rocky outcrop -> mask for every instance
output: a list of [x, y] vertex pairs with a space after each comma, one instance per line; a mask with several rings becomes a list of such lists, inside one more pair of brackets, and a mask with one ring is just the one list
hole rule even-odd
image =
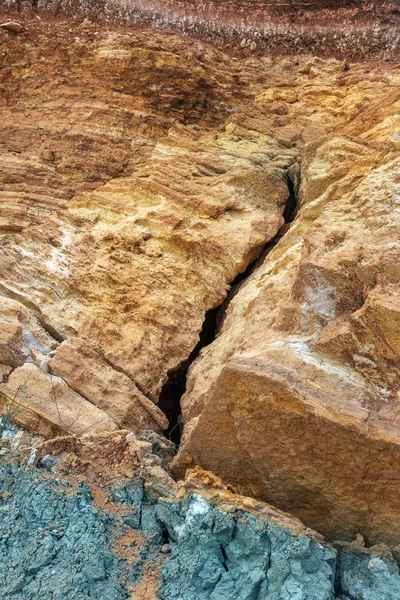
[[68, 436], [45, 442], [27, 432], [11, 427], [0, 440], [0, 490], [2, 506], [0, 513], [0, 597], [9, 600], [97, 598], [107, 600], [171, 600], [179, 597], [183, 600], [228, 599], [291, 600], [294, 596], [300, 600], [354, 600], [361, 598], [396, 600], [400, 583], [396, 554], [383, 545], [367, 548], [360, 535], [352, 543], [340, 543], [334, 549], [320, 536], [286, 514], [258, 501], [233, 494], [221, 480], [199, 468], [192, 470], [186, 480], [177, 486], [162, 466], [169, 454], [168, 442], [153, 432], [147, 441], [121, 431], [110, 434], [87, 434], [79, 439]]
[[[5, 40], [4, 61], [10, 70], [2, 124], [3, 154], [0, 279], [4, 318], [0, 326], [0, 361], [14, 368], [21, 367], [1, 388], [9, 398], [33, 370], [41, 381], [43, 394], [27, 400], [42, 419], [58, 419], [55, 403], [64, 404], [65, 394], [74, 401], [79, 419], [61, 416], [59, 426], [77, 434], [104, 419], [84, 417], [78, 407], [92, 403], [120, 426], [136, 431], [165, 429], [169, 424], [155, 404], [169, 372], [177, 368], [196, 346], [206, 311], [222, 303], [231, 281], [255, 259], [284, 222], [282, 216], [288, 196], [287, 171], [295, 161], [296, 152], [268, 134], [248, 126], [238, 134], [233, 122], [216, 129], [216, 123], [229, 113], [222, 105], [224, 98], [234, 103], [233, 74], [226, 68], [206, 71], [203, 60], [210, 64], [215, 55], [184, 57], [183, 41], [171, 37], [164, 49], [145, 39], [83, 31], [87, 42], [65, 40], [61, 27], [57, 44], [47, 39], [38, 47], [27, 44], [23, 59], [14, 40]], [[39, 52], [54, 53], [44, 72], [39, 61]], [[13, 93], [18, 99], [18, 111], [8, 105]], [[14, 50], [22, 61], [14, 67]], [[67, 69], [66, 79], [59, 78], [60, 69]], [[142, 82], [151, 75], [152, 87]], [[53, 385], [60, 377], [66, 385]], [[174, 123], [178, 119], [196, 126]], [[44, 409], [50, 404], [52, 417]], [[23, 79], [23, 91], [17, 91]]]
[[[290, 186], [298, 188], [298, 154], [304, 142], [326, 134], [348, 122], [346, 133], [358, 133], [364, 119], [377, 128], [373, 139], [386, 139], [396, 113], [394, 77], [355, 65], [348, 73], [340, 62], [306, 58], [296, 59], [232, 61], [215, 49], [174, 37], [98, 32], [93, 24], [83, 24], [73, 42], [61, 23], [54, 38], [46, 35], [48, 23], [27, 26], [22, 56], [20, 41], [3, 31], [3, 59], [2, 182], [0, 281], [3, 319], [0, 328], [0, 360], [6, 370], [34, 364], [45, 373], [39, 376], [48, 390], [51, 377], [61, 377], [84, 406], [88, 402], [107, 414], [116, 425], [136, 431], [167, 428], [167, 422], [155, 404], [169, 373], [186, 360], [196, 345], [206, 312], [222, 303], [234, 278], [245, 270], [280, 229]], [[13, 384], [26, 370], [3, 383], [3, 392], [10, 397], [16, 392]], [[80, 430], [93, 426], [98, 419], [81, 420]], [[45, 66], [40, 54], [50, 57]]]
[[14, 420], [28, 428], [49, 438], [68, 432], [81, 435], [87, 431], [99, 432], [116, 430], [117, 426], [107, 413], [99, 409], [93, 404], [72, 390], [63, 379], [56, 377], [44, 372], [34, 364], [27, 363], [16, 369], [10, 374], [6, 383], [0, 385], [0, 393], [7, 398], [6, 412], [9, 404], [14, 403], [17, 407]]
[[377, 600], [384, 598], [390, 600], [397, 598], [400, 592], [399, 581], [399, 566], [397, 560], [397, 550], [392, 551], [383, 544], [377, 545], [370, 548], [366, 547], [363, 537], [359, 536], [351, 544], [339, 544], [339, 563], [337, 573], [337, 588], [341, 591], [343, 599], [366, 598]]
[[[177, 493], [172, 479], [158, 466], [165, 479], [153, 475], [160, 459], [154, 454], [157, 444], [136, 440], [127, 441], [120, 435], [96, 437], [92, 435], [81, 438], [79, 445], [67, 438], [37, 446], [38, 467], [16, 466], [17, 454], [12, 449], [0, 465], [2, 504], [0, 546], [1, 598], [16, 599], [97, 597], [106, 600], [120, 600], [136, 597], [146, 600], [170, 600], [179, 596], [184, 600], [235, 597], [239, 600], [251, 597], [288, 600], [295, 592], [300, 599], [330, 600], [333, 596], [336, 554], [320, 537], [296, 521], [270, 507], [231, 494], [222, 483], [204, 473], [195, 473]], [[142, 467], [143, 479], [131, 473], [129, 478], [121, 475], [128, 462]], [[70, 448], [75, 443], [75, 458], [66, 452], [51, 463], [48, 452]], [[117, 454], [119, 459], [114, 472], [101, 470]], [[20, 448], [18, 462], [31, 451]], [[147, 472], [143, 470], [147, 461], [154, 465]], [[207, 488], [206, 481], [212, 482], [219, 487]]]
[[292, 226], [238, 291], [230, 304], [220, 335], [191, 369], [187, 392], [182, 402], [186, 424], [183, 443], [176, 462], [176, 471], [181, 474], [187, 465], [200, 464], [248, 493], [290, 511], [317, 530], [338, 538], [362, 532], [370, 540], [397, 544], [400, 532], [396, 498], [399, 491], [398, 461], [400, 457], [399, 434], [399, 255], [398, 171], [400, 162], [397, 134], [389, 125], [392, 107], [385, 116], [383, 107], [372, 123], [346, 125], [340, 130], [348, 135], [327, 135], [307, 144], [302, 155], [300, 209]]
[[[273, 519], [263, 519], [260, 514], [245, 511], [229, 504], [229, 496], [222, 505], [202, 494], [190, 493], [188, 497], [178, 502], [159, 503], [157, 514], [164, 523], [172, 542], [171, 556], [165, 565], [159, 597], [166, 600], [177, 597], [187, 600], [192, 598], [207, 599], [247, 598], [290, 599], [295, 594], [300, 598], [323, 600], [333, 598], [332, 578], [336, 557], [332, 550], [304, 535], [296, 536], [293, 531], [277, 524]], [[304, 578], [297, 574], [308, 572]]]
[[[150, 454], [150, 439], [169, 425], [156, 403], [169, 375], [189, 358], [196, 346], [206, 313], [230, 300], [219, 335], [192, 367], [183, 402], [184, 438], [173, 468], [178, 477], [197, 464], [216, 473], [243, 494], [277, 505], [328, 536], [349, 541], [360, 531], [368, 541], [397, 545], [399, 537], [398, 411], [399, 352], [398, 259], [399, 78], [398, 67], [310, 57], [258, 57], [246, 38], [240, 59], [199, 42], [147, 30], [101, 30], [96, 23], [76, 23], [76, 35], [61, 21], [27, 20], [19, 34], [0, 29], [1, 84], [0, 347], [0, 389], [6, 421], [10, 417], [47, 438], [73, 434], [62, 442], [50, 440], [42, 457], [32, 448], [29, 460], [64, 474], [72, 470], [84, 486], [97, 460], [111, 497], [94, 488], [102, 507], [113, 502], [137, 506], [121, 516], [124, 526], [157, 529], [157, 545], [173, 540], [159, 593], [166, 600], [180, 588], [188, 598], [255, 597], [275, 593], [277, 598], [333, 597], [334, 554], [325, 542], [282, 514], [246, 501], [231, 513], [236, 501], [229, 493], [181, 492]], [[32, 551], [39, 562], [32, 573], [23, 558], [17, 579], [31, 596], [48, 593], [47, 567], [52, 563], [76, 594], [99, 594], [97, 580], [115, 585], [108, 528], [92, 542], [104, 549], [104, 570], [68, 580], [81, 567], [71, 566], [67, 543], [66, 563], [57, 536], [39, 538]], [[25, 473], [6, 466], [4, 490], [24, 494]], [[81, 508], [93, 502], [88, 494], [67, 509], [64, 496], [58, 497], [67, 520], [82, 522]], [[367, 549], [343, 565], [373, 579]], [[342, 570], [340, 586], [351, 600], [357, 597], [357, 584]], [[89, 435], [100, 434], [106, 457], [93, 459]], [[262, 255], [249, 277], [231, 292], [230, 285]], [[395, 589], [398, 585], [393, 553], [384, 560]], [[15, 553], [22, 553], [28, 534], [16, 538]], [[117, 472], [129, 488], [113, 492]], [[118, 548], [131, 547], [128, 528]], [[154, 577], [143, 582], [155, 595]], [[14, 557], [7, 555], [9, 579]], [[120, 573], [121, 586], [131, 583]], [[38, 531], [49, 526], [39, 520]], [[32, 497], [27, 512], [35, 511]]]
[[80, 338], [73, 339], [63, 342], [49, 362], [50, 372], [63, 378], [69, 386], [93, 404], [115, 419], [120, 427], [137, 431], [141, 431], [151, 429], [155, 422], [162, 430], [168, 428], [168, 422], [164, 414], [143, 394], [139, 390], [130, 378], [112, 367], [84, 342]]

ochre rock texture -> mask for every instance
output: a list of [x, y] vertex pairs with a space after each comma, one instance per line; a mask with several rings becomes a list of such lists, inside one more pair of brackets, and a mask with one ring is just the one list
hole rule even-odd
[[[254, 105], [254, 97], [236, 84], [242, 69], [230, 67], [228, 56], [175, 37], [150, 39], [146, 35], [96, 34], [93, 26], [72, 41], [61, 24], [51, 36], [44, 24], [45, 35], [35, 30], [18, 39], [4, 32], [2, 56], [1, 185], [0, 289], [1, 293], [0, 362], [20, 370], [2, 385], [4, 394], [14, 397], [27, 371], [23, 364], [33, 364], [46, 391], [38, 401], [55, 409], [52, 397], [62, 386], [50, 386], [51, 377], [60, 377], [70, 388], [68, 397], [90, 403], [110, 416], [116, 425], [137, 431], [166, 429], [169, 423], [155, 404], [169, 373], [186, 360], [197, 343], [206, 311], [223, 302], [231, 281], [259, 255], [265, 243], [274, 237], [285, 220], [282, 216], [289, 193], [288, 171], [296, 161], [297, 148], [251, 125], [238, 128], [228, 115], [233, 112], [237, 121], [243, 121], [240, 105]], [[79, 423], [61, 415], [62, 426], [76, 433], [96, 423], [82, 414]], [[38, 413], [46, 419], [45, 410], [38, 406]], [[255, 79], [255, 64], [249, 76]]]
[[261, 498], [295, 514], [310, 526], [330, 536], [345, 537], [360, 531], [369, 541], [399, 542], [400, 442], [400, 319], [400, 262], [400, 154], [398, 118], [400, 80], [397, 75], [385, 89], [383, 96], [370, 95], [368, 78], [356, 84], [329, 90], [317, 86], [285, 90], [285, 106], [302, 107], [303, 98], [318, 100], [320, 111], [337, 112], [339, 121], [348, 116], [359, 89], [369, 101], [363, 106], [361, 100], [358, 117], [339, 124], [335, 132], [309, 141], [302, 151], [300, 206], [295, 221], [276, 246], [269, 250], [259, 266], [234, 294], [218, 337], [192, 366], [182, 406], [185, 423], [184, 437], [174, 468], [180, 476], [188, 465], [200, 464], [249, 495]]
[[0, 392], [7, 394], [8, 398], [15, 401], [16, 405], [11, 414], [12, 421], [17, 421], [25, 427], [47, 437], [51, 437], [69, 432], [80, 436], [88, 431], [98, 433], [116, 430], [117, 426], [107, 414], [99, 409], [93, 404], [72, 390], [63, 379], [44, 372], [34, 364], [27, 363], [16, 369], [9, 375], [7, 384], [0, 384]]
[[[143, 29], [102, 29], [94, 23], [60, 21], [24, 20], [22, 33], [0, 30], [0, 166], [0, 390], [6, 412], [13, 401], [19, 407], [13, 418], [43, 435], [106, 433], [122, 428], [137, 433], [167, 429], [168, 422], [156, 403], [169, 374], [187, 360], [197, 344], [206, 313], [224, 302], [236, 277], [262, 255], [254, 273], [234, 292], [219, 337], [193, 365], [183, 403], [184, 439], [174, 467], [179, 476], [196, 463], [212, 471], [243, 493], [277, 505], [324, 534], [350, 536], [360, 530], [369, 540], [399, 541], [398, 395], [399, 307], [397, 297], [399, 274], [399, 67], [297, 56], [279, 58], [234, 56], [200, 42]], [[296, 219], [289, 228], [290, 206], [298, 195], [301, 201]]]

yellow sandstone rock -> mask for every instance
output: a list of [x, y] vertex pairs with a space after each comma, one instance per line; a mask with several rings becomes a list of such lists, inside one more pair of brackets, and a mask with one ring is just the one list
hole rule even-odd
[[[0, 393], [7, 398], [3, 415], [11, 405], [13, 420], [29, 429], [47, 437], [63, 434], [69, 432], [79, 436], [85, 433], [94, 433], [109, 432], [117, 429], [117, 426], [110, 416], [73, 391], [61, 378], [45, 373], [35, 365], [27, 363], [13, 371], [6, 384], [0, 384]], [[14, 409], [15, 404], [20, 408]]]
[[354, 138], [334, 136], [320, 139], [306, 146], [302, 161], [301, 208], [292, 226], [250, 278], [241, 287], [231, 302], [221, 333], [192, 368], [182, 405], [186, 422], [183, 443], [174, 467], [181, 476], [189, 464], [199, 464], [236, 486], [240, 492], [252, 495], [288, 510], [322, 533], [341, 538], [361, 532], [371, 541], [384, 540], [393, 544], [399, 537], [399, 513], [397, 499], [400, 490], [399, 317], [399, 178], [400, 158], [386, 148]]
[[[224, 301], [236, 276], [265, 251], [259, 265], [233, 295], [219, 335], [192, 367], [182, 407], [185, 424], [183, 442], [174, 466], [177, 476], [198, 464], [245, 493], [287, 510], [324, 534], [347, 538], [359, 531], [371, 541], [397, 542], [400, 531], [399, 328], [399, 139], [400, 77], [398, 65], [352, 64], [303, 56], [235, 58], [201, 43], [154, 32], [115, 33], [84, 28], [75, 37], [55, 23], [52, 36], [29, 32], [1, 39], [0, 150], [0, 356], [3, 391], [12, 396], [24, 385], [24, 408], [18, 421], [46, 436], [69, 432], [79, 436], [88, 431], [163, 429], [168, 424], [156, 405], [169, 373], [186, 361], [197, 344], [206, 312]], [[299, 196], [299, 209], [293, 224], [280, 230], [288, 196]]]

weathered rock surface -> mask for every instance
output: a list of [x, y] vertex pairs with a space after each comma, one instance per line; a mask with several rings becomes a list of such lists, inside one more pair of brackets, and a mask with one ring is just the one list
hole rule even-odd
[[[127, 441], [121, 433], [110, 436], [84, 436], [79, 441], [74, 438], [62, 438], [36, 446], [37, 459], [48, 452], [76, 449], [75, 463], [67, 456], [53, 468], [53, 473], [36, 467], [30, 469], [22, 465], [24, 453], [10, 453], [8, 462], [0, 463], [0, 478], [3, 509], [0, 513], [0, 597], [10, 599], [100, 598], [116, 600], [136, 597], [145, 600], [181, 598], [185, 600], [235, 597], [239, 600], [253, 596], [289, 600], [295, 591], [299, 599], [331, 600], [337, 553], [325, 543], [322, 537], [305, 528], [301, 523], [268, 506], [232, 494], [219, 482], [205, 473], [194, 473], [186, 485], [178, 490], [173, 481], [164, 487], [157, 484], [150, 471], [142, 468], [151, 460], [156, 467], [159, 458], [155, 455], [157, 440], [138, 458], [144, 443], [138, 440]], [[129, 478], [122, 475], [130, 460], [133, 470]], [[114, 470], [109, 469], [114, 457], [118, 459]], [[207, 487], [205, 481], [212, 481], [217, 487]], [[142, 469], [143, 478], [138, 477], [138, 469]], [[168, 481], [168, 475], [164, 470], [164, 479]]]
[[187, 498], [177, 501], [159, 502], [157, 514], [164, 524], [172, 541], [171, 556], [165, 565], [159, 597], [165, 600], [173, 598], [225, 600], [229, 598], [248, 598], [255, 597], [276, 600], [296, 597], [313, 600], [333, 599], [332, 578], [336, 555], [327, 547], [303, 535], [293, 536], [293, 532], [271, 521], [261, 519], [259, 514], [245, 511], [229, 505], [229, 495], [223, 504], [202, 494], [192, 493]]
[[[75, 392], [109, 414], [120, 427], [161, 430], [167, 422], [154, 406], [167, 375], [185, 360], [196, 345], [206, 311], [221, 304], [233, 279], [255, 258], [280, 227], [290, 179], [297, 185], [299, 149], [304, 141], [326, 134], [348, 121], [355, 131], [365, 116], [380, 129], [374, 135], [384, 137], [395, 116], [395, 76], [355, 66], [348, 74], [340, 62], [302, 59], [231, 61], [223, 54], [201, 44], [174, 37], [99, 33], [92, 24], [80, 26], [80, 36], [72, 40], [62, 23], [46, 38], [48, 23], [30, 25], [23, 47], [9, 36], [3, 40], [2, 151], [0, 284], [5, 316], [0, 328], [0, 362], [15, 368], [31, 362], [62, 377]], [[383, 110], [386, 121], [375, 118]]]
[[359, 537], [351, 543], [340, 545], [339, 562], [337, 573], [337, 588], [341, 590], [344, 600], [356, 598], [368, 598], [372, 600], [378, 600], [382, 598], [389, 600], [394, 600], [399, 597], [400, 589], [398, 555], [396, 550], [392, 551], [383, 544], [377, 545], [370, 548], [365, 547], [363, 539]]
[[[170, 600], [179, 587], [189, 598], [333, 598], [332, 551], [299, 525], [294, 533], [239, 507], [233, 516], [203, 493], [179, 498], [161, 459], [154, 463], [148, 439], [168, 425], [156, 404], [167, 375], [187, 359], [196, 346], [206, 312], [220, 305], [237, 277], [279, 232], [280, 243], [266, 247], [262, 261], [241, 287], [235, 290], [218, 339], [203, 354], [192, 370], [183, 404], [184, 440], [174, 466], [176, 475], [197, 464], [217, 473], [240, 491], [289, 511], [320, 532], [350, 540], [361, 531], [371, 543], [399, 544], [399, 66], [351, 63], [307, 57], [237, 59], [201, 43], [147, 31], [102, 31], [95, 24], [34, 21], [18, 37], [0, 30], [0, 392], [24, 407], [13, 416], [30, 429], [50, 438], [71, 432], [76, 437], [49, 443], [41, 464], [52, 469], [52, 443], [68, 453], [56, 466], [58, 475], [76, 467], [83, 481], [89, 475], [93, 443], [76, 439], [90, 432], [115, 433], [111, 441], [102, 440], [108, 457], [101, 462], [112, 480], [112, 471], [121, 467], [129, 482], [140, 462], [149, 501], [145, 511], [130, 511], [128, 527], [146, 527], [137, 515], [147, 515], [158, 536], [168, 534], [173, 551], [159, 589], [162, 598]], [[93, 543], [104, 549], [104, 570], [70, 579], [80, 568], [45, 534], [34, 574], [25, 569], [23, 558], [17, 584], [26, 586], [26, 598], [49, 594], [51, 563], [77, 598], [100, 597], [98, 581], [114, 586], [114, 560], [109, 555], [109, 530], [102, 530]], [[282, 228], [287, 200], [300, 195], [300, 208], [292, 226]], [[113, 492], [112, 498], [138, 507], [144, 502], [132, 491]], [[90, 496], [65, 510], [68, 519], [81, 523], [81, 506], [90, 506]], [[355, 582], [343, 574], [342, 586], [350, 600], [358, 596]], [[391, 566], [394, 588], [382, 588], [372, 577], [365, 589], [397, 589], [397, 573]], [[28, 534], [15, 536], [15, 554], [23, 552]], [[7, 577], [13, 579], [14, 555], [7, 555]], [[127, 452], [119, 428], [132, 432]], [[354, 568], [368, 578], [363, 555]], [[19, 485], [10, 467], [12, 491]], [[37, 519], [35, 533], [49, 524]], [[154, 430], [137, 441], [134, 434]]]
[[89, 347], [87, 343], [78, 338], [63, 342], [49, 361], [49, 365], [51, 372], [63, 378], [70, 387], [93, 404], [112, 417], [120, 427], [139, 432], [154, 428], [157, 423], [161, 430], [168, 428], [168, 422], [164, 414], [156, 407], [152, 401], [142, 394], [130, 378], [114, 369], [94, 350]]
[[[166, 418], [154, 405], [168, 374], [186, 359], [197, 343], [206, 311], [222, 303], [231, 282], [257, 256], [283, 223], [282, 215], [288, 195], [287, 172], [296, 159], [296, 149], [251, 125], [239, 128], [227, 119], [229, 112], [240, 112], [233, 102], [254, 104], [234, 88], [234, 75], [228, 65], [210, 68], [216, 51], [202, 57], [200, 45], [194, 44], [190, 55], [181, 39], [171, 37], [162, 47], [144, 37], [106, 33], [97, 37], [90, 28], [72, 43], [60, 25], [55, 38], [42, 40], [34, 31], [23, 48], [5, 39], [3, 58], [6, 74], [1, 130], [2, 149], [0, 289], [6, 308], [13, 303], [13, 314], [0, 324], [0, 361], [15, 368], [31, 362], [62, 379], [85, 401], [108, 413], [118, 425], [135, 430], [167, 428]], [[44, 70], [39, 54], [51, 55]], [[5, 391], [13, 391], [6, 382]]]
[[27, 428], [47, 437], [64, 434], [68, 431], [79, 436], [88, 431], [97, 433], [115, 430], [117, 426], [110, 416], [72, 390], [63, 379], [44, 372], [34, 364], [27, 363], [16, 369], [9, 375], [7, 383], [0, 385], [0, 393], [7, 397], [7, 401], [16, 403], [18, 408], [15, 414], [15, 420]]
[[[371, 540], [397, 544], [400, 536], [398, 507], [400, 445], [399, 364], [399, 257], [399, 177], [400, 157], [396, 131], [388, 125], [394, 119], [392, 106], [383, 102], [380, 110], [367, 120], [368, 111], [348, 125], [340, 125], [336, 134], [319, 138], [306, 144], [302, 157], [300, 208], [293, 225], [234, 296], [219, 336], [192, 368], [182, 405], [186, 422], [184, 439], [175, 468], [181, 474], [188, 464], [201, 464], [248, 494], [263, 499], [291, 512], [319, 531], [332, 536], [351, 536], [360, 531]], [[399, 107], [398, 80], [392, 98]]]
[[[400, 19], [400, 8], [397, 0], [289, 0], [221, 0], [210, 0], [206, 2], [188, 2], [184, 0], [148, 0], [144, 3], [119, 0], [66, 0], [62, 3], [51, 0], [32, 1], [34, 14], [57, 19], [61, 16], [97, 23], [98, 27], [109, 26], [111, 21], [114, 26], [142, 28], [143, 24], [156, 30], [163, 28], [208, 41], [237, 53], [247, 55], [251, 53], [298, 54], [309, 52], [330, 57], [355, 58], [376, 57], [380, 59], [395, 59], [400, 49], [398, 30]], [[32, 16], [31, 3], [18, 0], [5, 0], [14, 17], [21, 14]]]

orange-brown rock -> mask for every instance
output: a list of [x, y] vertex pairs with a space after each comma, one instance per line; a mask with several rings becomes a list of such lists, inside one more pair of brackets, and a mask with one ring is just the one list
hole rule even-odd
[[7, 383], [0, 385], [3, 414], [11, 414], [11, 419], [29, 429], [47, 437], [58, 435], [68, 432], [78, 435], [82, 435], [87, 432], [92, 433], [110, 432], [117, 429], [117, 426], [110, 416], [76, 393], [60, 378], [44, 372], [34, 364], [26, 363], [21, 367], [16, 368], [9, 377]]
[[[4, 39], [3, 60], [6, 71], [0, 132], [2, 138], [0, 287], [5, 303], [14, 302], [23, 316], [0, 323], [0, 361], [15, 368], [31, 363], [62, 378], [83, 399], [105, 411], [120, 426], [135, 430], [167, 428], [168, 422], [154, 404], [169, 373], [185, 361], [197, 343], [206, 311], [222, 303], [231, 282], [254, 259], [282, 225], [285, 203], [288, 196], [287, 169], [295, 162], [296, 150], [256, 127], [237, 125], [226, 117], [239, 109], [232, 104], [254, 103], [235, 87], [234, 74], [222, 54], [193, 43], [188, 54], [188, 44], [176, 37], [150, 39], [144, 34], [101, 33], [84, 27], [73, 43], [60, 24], [52, 37], [39, 36], [46, 32], [46, 22], [39, 33], [37, 25], [29, 25], [23, 53], [12, 37]], [[44, 67], [39, 56], [49, 56]], [[39, 333], [46, 343], [35, 340]]]
[[155, 404], [141, 393], [130, 378], [111, 367], [95, 350], [78, 338], [63, 342], [49, 361], [51, 372], [64, 379], [69, 386], [75, 391], [112, 417], [119, 426], [139, 433], [144, 430], [155, 429], [158, 424], [160, 430], [168, 428], [168, 422], [165, 416]]
[[[398, 201], [400, 77], [397, 65], [351, 64], [307, 56], [235, 58], [202, 43], [144, 30], [99, 30], [96, 24], [80, 23], [72, 34], [68, 23], [43, 21], [24, 22], [25, 31], [16, 36], [0, 30], [0, 140], [0, 354], [2, 391], [12, 398], [23, 390], [26, 399], [18, 421], [48, 436], [68, 432], [79, 436], [88, 431], [163, 429], [168, 424], [155, 404], [169, 373], [185, 362], [196, 345], [206, 312], [226, 299], [230, 286], [280, 230], [280, 242], [267, 248], [261, 263], [232, 299], [219, 336], [192, 369], [183, 405], [186, 434], [174, 468], [179, 475], [196, 463], [220, 476], [229, 485], [291, 512], [322, 533], [348, 535], [360, 531], [372, 540], [398, 541], [399, 442], [398, 419], [399, 278]], [[292, 226], [280, 229], [290, 186], [297, 195], [300, 182], [300, 209]]]
[[[185, 425], [183, 442], [174, 467], [179, 475], [189, 466], [197, 463], [238, 487], [239, 491], [262, 499], [293, 513], [309, 525], [330, 536], [350, 536], [360, 531], [370, 539], [396, 543], [400, 535], [398, 497], [400, 489], [400, 417], [399, 306], [400, 212], [399, 177], [400, 157], [395, 128], [387, 125], [396, 122], [392, 107], [384, 102], [368, 121], [355, 119], [351, 125], [339, 125], [337, 134], [318, 138], [305, 146], [302, 159], [300, 209], [292, 226], [233, 297], [219, 336], [191, 368], [187, 391], [182, 402]], [[352, 101], [351, 96], [339, 103], [343, 106]], [[398, 105], [399, 91], [392, 97]]]

